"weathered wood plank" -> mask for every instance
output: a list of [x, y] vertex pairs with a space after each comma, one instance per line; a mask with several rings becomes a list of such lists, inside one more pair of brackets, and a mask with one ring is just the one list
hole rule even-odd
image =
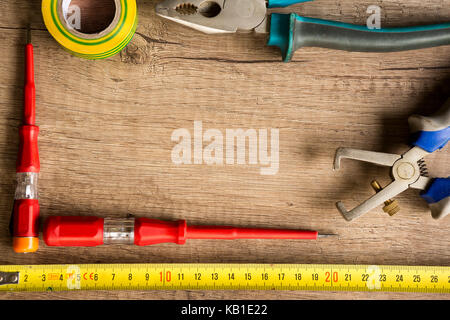
[[[350, 224], [341, 218], [333, 203], [341, 199], [350, 207], [372, 194], [369, 183], [375, 176], [384, 184], [388, 182], [387, 170], [346, 161], [341, 172], [333, 172], [331, 166], [336, 147], [345, 146], [389, 152], [401, 152], [407, 149], [408, 134], [407, 117], [414, 112], [431, 113], [450, 95], [448, 82], [450, 78], [449, 47], [385, 54], [350, 53], [312, 48], [299, 50], [290, 64], [282, 64], [277, 50], [265, 46], [264, 38], [247, 35], [208, 36], [160, 19], [153, 13], [155, 1], [139, 1], [139, 28], [131, 44], [119, 55], [103, 61], [87, 61], [76, 58], [62, 50], [46, 31], [39, 13], [40, 1], [21, 0], [0, 2], [0, 39], [2, 43], [0, 58], [0, 188], [0, 232], [1, 264], [153, 262], [218, 262], [340, 263], [450, 265], [448, 220], [433, 221], [425, 204], [414, 190], [397, 197], [403, 211], [391, 219], [379, 209]], [[74, 214], [124, 217], [128, 214], [165, 219], [186, 219], [193, 223], [264, 227], [304, 228], [339, 233], [340, 239], [316, 241], [190, 241], [185, 246], [165, 245], [144, 248], [124, 247], [75, 248], [71, 249], [46, 248], [42, 242], [40, 252], [32, 255], [16, 255], [12, 251], [7, 230], [14, 191], [14, 167], [18, 145], [17, 130], [21, 118], [24, 29], [30, 18], [32, 22], [37, 86], [37, 121], [40, 128], [41, 177], [39, 186], [42, 217]], [[280, 129], [280, 169], [275, 176], [261, 176], [260, 165], [176, 165], [171, 162], [172, 132], [181, 127], [193, 132], [194, 121], [202, 121], [204, 129]], [[377, 1], [383, 9], [383, 24], [393, 26], [421, 24], [448, 21], [450, 16], [450, 1], [391, 1]], [[256, 293], [150, 292], [144, 298], [282, 298], [291, 299], [316, 298], [444, 298], [440, 295], [389, 294], [270, 292]], [[371, 1], [345, 1], [322, 0], [282, 10], [288, 12], [294, 9], [304, 15], [364, 24]], [[448, 148], [428, 158], [431, 175], [449, 176], [450, 159]], [[54, 298], [142, 298], [139, 292], [111, 293], [57, 293]], [[41, 298], [49, 294], [2, 294], [0, 298]]]

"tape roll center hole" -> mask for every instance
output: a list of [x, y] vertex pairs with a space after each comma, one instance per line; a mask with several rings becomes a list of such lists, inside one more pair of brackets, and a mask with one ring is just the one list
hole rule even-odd
[[83, 34], [89, 35], [98, 34], [109, 28], [114, 20], [116, 13], [116, 5], [114, 0], [63, 0], [62, 5], [62, 11], [65, 22], [69, 28], [73, 29]]

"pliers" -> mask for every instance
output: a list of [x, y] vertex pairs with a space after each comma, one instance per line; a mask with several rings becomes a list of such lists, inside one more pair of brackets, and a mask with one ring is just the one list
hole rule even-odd
[[334, 169], [339, 170], [341, 159], [347, 158], [372, 163], [378, 165], [391, 167], [392, 183], [352, 210], [347, 211], [342, 202], [336, 202], [338, 210], [348, 222], [355, 219], [380, 205], [389, 201], [397, 195], [410, 188], [422, 190], [421, 195], [429, 204], [433, 218], [438, 219], [442, 218], [450, 213], [450, 177], [444, 178], [429, 178], [423, 158], [432, 153], [445, 147], [450, 138], [450, 98], [437, 113], [431, 116], [412, 115], [408, 120], [411, 131], [412, 149], [401, 155], [375, 152], [346, 148], [339, 148], [336, 153], [334, 164]]
[[293, 4], [307, 2], [313, 0], [166, 0], [156, 6], [156, 13], [160, 16], [209, 34], [242, 32], [269, 33], [268, 45], [280, 47], [284, 62], [290, 61], [295, 51], [302, 47], [318, 47], [348, 51], [367, 52], [390, 52], [412, 50], [446, 45], [450, 45], [450, 23], [426, 26], [400, 28], [370, 29], [365, 26], [354, 25], [345, 23], [305, 17], [300, 16], [294, 13], [288, 14], [281, 14], [277, 13], [267, 14], [267, 8], [286, 7]]

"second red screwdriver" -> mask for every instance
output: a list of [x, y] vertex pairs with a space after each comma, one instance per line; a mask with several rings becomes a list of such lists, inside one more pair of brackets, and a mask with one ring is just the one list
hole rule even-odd
[[320, 237], [333, 236], [331, 235], [321, 235], [316, 231], [310, 231], [279, 229], [240, 228], [224, 226], [188, 226], [185, 220], [170, 222], [146, 218], [128, 219], [107, 219], [95, 217], [67, 216], [49, 217], [46, 221], [44, 227], [44, 241], [49, 246], [96, 246], [104, 244], [133, 244], [143, 246], [164, 243], [185, 244], [187, 239], [219, 239], [224, 240], [247, 239], [299, 239], [314, 240]]

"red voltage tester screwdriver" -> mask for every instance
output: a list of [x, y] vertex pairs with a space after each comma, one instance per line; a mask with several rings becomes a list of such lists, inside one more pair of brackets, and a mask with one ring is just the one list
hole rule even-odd
[[271, 229], [240, 228], [221, 226], [188, 226], [185, 220], [171, 222], [142, 218], [117, 219], [107, 218], [72, 216], [62, 216], [58, 217], [48, 217], [44, 225], [43, 236], [45, 243], [49, 246], [82, 247], [98, 246], [104, 244], [133, 244], [142, 246], [165, 243], [185, 244], [187, 239], [219, 239], [224, 240], [247, 239], [299, 239], [314, 240], [320, 237], [326, 237], [334, 235], [322, 235], [315, 231]]
[[37, 184], [40, 165], [37, 138], [38, 140], [39, 127], [35, 125], [35, 93], [34, 72], [33, 49], [31, 42], [31, 36], [30, 29], [28, 29], [27, 43], [25, 49], [25, 74], [24, 97], [24, 106], [23, 123], [19, 130], [19, 152], [16, 167], [16, 174], [17, 186], [16, 186], [13, 211], [11, 221], [11, 225], [13, 240], [13, 247], [14, 251], [19, 253], [34, 252], [38, 250], [38, 229], [39, 207], [37, 191]]

